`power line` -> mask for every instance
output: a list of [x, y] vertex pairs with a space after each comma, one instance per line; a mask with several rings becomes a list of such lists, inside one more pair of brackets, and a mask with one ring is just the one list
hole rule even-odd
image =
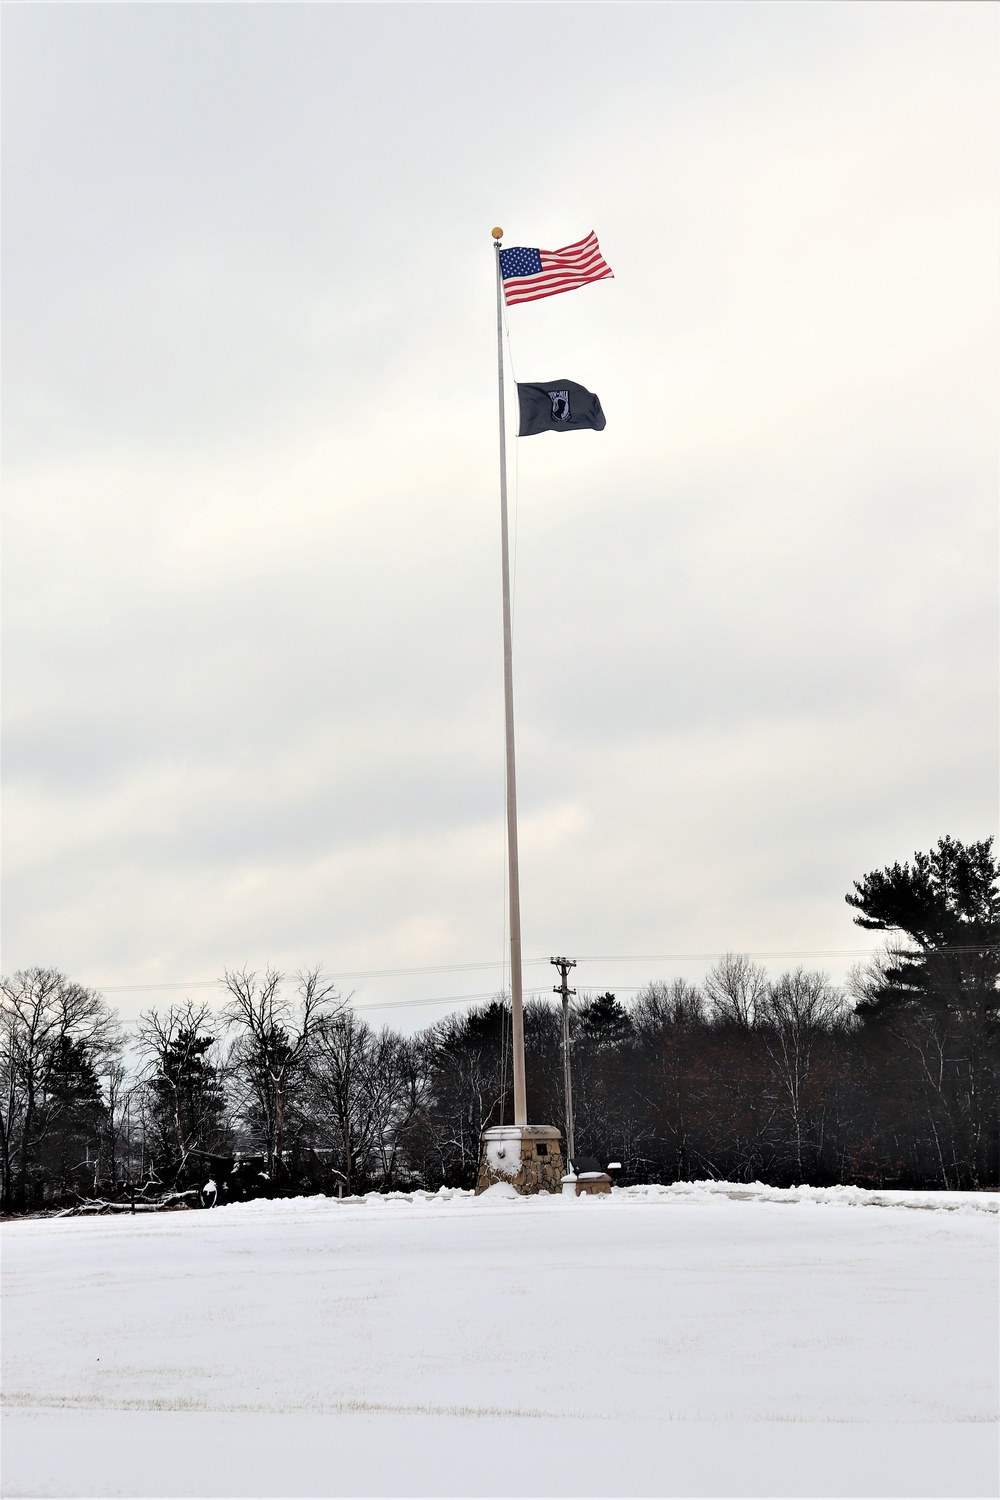
[[853, 957], [871, 956], [880, 950], [869, 948], [852, 948], [848, 949], [806, 950], [724, 950], [709, 952], [695, 952], [645, 955], [584, 955], [578, 962], [653, 962], [718, 959], [725, 956], [726, 951], [737, 951], [751, 958], [786, 958]]
[[[356, 971], [336, 970], [337, 977], [346, 980], [403, 977], [429, 974], [469, 972], [504, 968], [505, 959], [468, 963], [361, 970]], [[655, 962], [693, 960], [710, 960], [723, 957], [727, 949], [709, 952], [642, 955], [586, 955], [578, 962]], [[105, 993], [170, 991], [190, 989], [218, 988], [224, 982], [220, 979], [180, 982], [164, 982], [118, 985], [96, 985], [89, 986]], [[869, 956], [879, 950], [873, 949], [805, 950], [740, 950], [750, 957], [808, 957]], [[523, 965], [544, 965], [550, 961], [546, 958], [523, 958]]]
[[[378, 969], [355, 971], [337, 970], [337, 977], [344, 980], [400, 977], [439, 973], [464, 972], [502, 968], [504, 960], [429, 966], [416, 966], [394, 969]], [[213, 988], [219, 988], [225, 982], [220, 979], [183, 982], [170, 982], [127, 985], [92, 985], [91, 988], [98, 989], [105, 993], [120, 992], [145, 992]], [[541, 963], [545, 960], [524, 960], [525, 963]]]
[[[728, 952], [736, 952], [751, 958], [806, 958], [837, 957], [871, 957], [883, 951], [877, 947], [816, 950], [755, 950], [733, 949], [710, 952], [700, 952], [645, 955], [584, 955], [578, 962], [652, 962], [720, 959]], [[955, 954], [996, 952], [1000, 948], [1000, 944], [983, 943], [962, 945], [942, 945], [929, 949], [909, 949], [904, 951], [919, 957], [945, 953]], [[540, 962], [540, 960], [530, 960], [526, 962]]]
[[[578, 963], [650, 963], [715, 960], [724, 957], [727, 951], [737, 951], [751, 958], [861, 958], [874, 956], [881, 950], [870, 948], [846, 948], [815, 950], [726, 950], [623, 955], [583, 955]], [[468, 963], [352, 971], [338, 970], [335, 976], [341, 980], [392, 978], [505, 969], [505, 960]], [[221, 989], [223, 980], [102, 985], [94, 984], [88, 986], [105, 994], [171, 992], [202, 989]], [[356, 1009], [381, 1009], [491, 998], [492, 991], [476, 994], [361, 1004]], [[997, 951], [999, 944], [941, 946], [933, 953], [983, 953]], [[525, 958], [522, 964], [534, 966], [550, 963], [549, 958]], [[624, 990], [641, 988], [633, 985], [611, 985]], [[923, 956], [918, 949], [913, 956]]]
[[[372, 1002], [352, 1004], [351, 1008], [357, 1011], [377, 1011], [402, 1008], [413, 1008], [438, 1005], [453, 1005], [494, 1000], [498, 997], [495, 991], [461, 994], [439, 997], [429, 997], [381, 1002]], [[524, 991], [525, 998], [535, 999], [547, 996], [549, 992], [547, 988], [540, 989], [528, 989]], [[616, 984], [612, 987], [619, 992], [636, 992], [643, 987], [639, 985], [620, 985]], [[138, 1024], [141, 1017], [118, 1017], [122, 1024], [129, 1025]]]

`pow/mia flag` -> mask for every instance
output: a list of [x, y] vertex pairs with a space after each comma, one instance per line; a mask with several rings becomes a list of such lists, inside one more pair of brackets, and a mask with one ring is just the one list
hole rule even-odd
[[598, 431], [605, 429], [606, 421], [598, 396], [580, 385], [564, 379], [543, 383], [517, 383], [520, 412], [519, 437], [550, 431], [558, 432], [588, 428]]

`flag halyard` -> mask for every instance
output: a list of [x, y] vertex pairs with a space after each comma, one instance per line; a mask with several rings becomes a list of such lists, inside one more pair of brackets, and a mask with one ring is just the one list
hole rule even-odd
[[613, 277], [613, 273], [601, 254], [596, 234], [592, 231], [589, 235], [569, 246], [553, 251], [524, 247], [500, 250], [500, 267], [506, 305], [511, 306], [573, 290], [589, 283]]

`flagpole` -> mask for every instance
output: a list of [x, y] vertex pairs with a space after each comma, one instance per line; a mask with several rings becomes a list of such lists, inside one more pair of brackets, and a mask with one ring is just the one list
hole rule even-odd
[[507, 830], [511, 975], [514, 1124], [521, 1127], [527, 1123], [525, 1077], [519, 884], [513, 706], [511, 612], [506, 455], [503, 341], [503, 293], [500, 260], [501, 229], [493, 228], [496, 270], [501, 532], [502, 571]]

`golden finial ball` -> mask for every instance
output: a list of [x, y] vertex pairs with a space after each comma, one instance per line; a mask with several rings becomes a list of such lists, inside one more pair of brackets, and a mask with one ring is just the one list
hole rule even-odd
[[500, 240], [503, 235], [503, 229], [497, 226], [492, 229], [492, 237], [496, 240]]

